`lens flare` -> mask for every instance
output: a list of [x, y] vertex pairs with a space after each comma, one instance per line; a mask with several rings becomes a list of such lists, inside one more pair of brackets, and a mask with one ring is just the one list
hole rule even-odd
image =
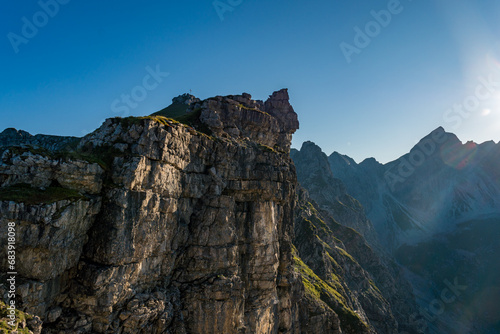
[[477, 152], [477, 145], [473, 142], [468, 142], [463, 145], [459, 142], [447, 142], [442, 145], [441, 150], [441, 156], [444, 162], [449, 166], [458, 170], [462, 170], [469, 165], [470, 161], [472, 161]]
[[494, 69], [500, 70], [500, 62], [499, 60], [500, 58], [490, 53], [488, 54], [487, 55], [487, 59], [488, 65]]

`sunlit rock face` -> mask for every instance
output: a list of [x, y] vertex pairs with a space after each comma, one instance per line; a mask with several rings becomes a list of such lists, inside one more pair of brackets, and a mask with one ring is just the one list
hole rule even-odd
[[[299, 330], [297, 297], [292, 295], [292, 285], [298, 282], [291, 261], [291, 241], [296, 175], [287, 151], [292, 134], [298, 127], [297, 116], [288, 102], [288, 95], [286, 90], [273, 94], [264, 110], [251, 109], [251, 96], [217, 98], [201, 102], [203, 109], [201, 117], [213, 131], [213, 137], [173, 121], [149, 119], [109, 119], [97, 130], [79, 141], [80, 152], [106, 152], [108, 162], [104, 166], [71, 156], [58, 158], [33, 150], [4, 149], [14, 141], [5, 142], [0, 168], [2, 187], [14, 187], [22, 183], [44, 188], [58, 183], [56, 188], [77, 190], [79, 198], [49, 200], [50, 203], [18, 203], [6, 200], [1, 202], [2, 228], [10, 221], [17, 222], [21, 283], [19, 289], [24, 308], [44, 318], [46, 332], [151, 333], [264, 333], [291, 332]], [[222, 126], [217, 128], [210, 120], [214, 114]]]
[[188, 112], [195, 110], [201, 110], [201, 114], [200, 118], [210, 129], [214, 134], [220, 137], [241, 138], [247, 138], [250, 140], [269, 147], [275, 149], [288, 151], [291, 144], [292, 135], [299, 127], [297, 115], [290, 104], [288, 92], [284, 89], [273, 93], [265, 103], [258, 100], [252, 100], [251, 95], [245, 93], [241, 95], [224, 97], [218, 96], [193, 105]]
[[[296, 170], [289, 153], [291, 137], [299, 125], [285, 89], [272, 94], [266, 102], [254, 100], [247, 94], [212, 98], [202, 101], [186, 94], [173, 101], [175, 105], [151, 116], [107, 119], [99, 129], [81, 139], [33, 136], [11, 129], [0, 136], [0, 236], [3, 246], [9, 221], [16, 224], [18, 259], [17, 303], [19, 308], [40, 318], [25, 325], [37, 334], [43, 320], [43, 333], [248, 333], [271, 334], [284, 333], [341, 334], [414, 332], [404, 324], [412, 309], [412, 295], [398, 295], [399, 273], [387, 269], [357, 231], [339, 225], [297, 188]], [[3, 274], [8, 270], [2, 247], [0, 265]], [[177, 120], [159, 116], [175, 109]], [[402, 298], [408, 305], [400, 308]], [[0, 285], [3, 296], [6, 288]]]

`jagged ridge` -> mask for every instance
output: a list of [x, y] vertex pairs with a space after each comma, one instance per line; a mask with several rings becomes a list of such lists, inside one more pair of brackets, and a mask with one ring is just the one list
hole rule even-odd
[[[17, 222], [19, 282], [17, 300], [23, 309], [42, 318], [45, 333], [302, 333], [357, 333], [360, 329], [365, 332], [393, 333], [397, 326], [375, 284], [361, 285], [362, 297], [383, 307], [377, 311], [369, 309], [352, 292], [369, 276], [333, 235], [331, 228], [322, 235], [322, 241], [335, 248], [334, 253], [325, 251], [325, 244], [317, 243], [315, 235], [302, 235], [306, 219], [294, 219], [318, 213], [300, 203], [296, 213], [296, 173], [288, 153], [292, 134], [298, 127], [297, 116], [288, 101], [287, 90], [272, 93], [266, 102], [252, 100], [249, 94], [213, 98], [202, 101], [191, 100], [186, 114], [176, 117], [179, 121], [159, 115], [121, 119], [109, 119], [97, 130], [77, 142], [77, 149], [43, 144], [44, 142], [22, 141], [14, 143], [25, 147], [11, 147], [12, 140], [2, 148], [0, 168], [1, 191], [33, 185], [33, 190], [45, 194], [34, 201], [30, 193], [18, 193], [16, 201], [2, 199], [0, 203], [2, 239], [8, 221]], [[305, 250], [306, 245], [337, 258], [338, 285], [327, 279], [322, 272], [312, 272], [314, 257]], [[45, 193], [50, 188], [76, 191], [79, 195], [63, 198]], [[361, 277], [339, 273], [352, 266]], [[293, 248], [294, 224], [298, 232], [297, 247]], [[321, 287], [313, 290], [303, 284], [306, 280]], [[0, 266], [4, 271], [6, 256], [2, 256]], [[327, 300], [321, 295], [323, 290], [329, 293]]]

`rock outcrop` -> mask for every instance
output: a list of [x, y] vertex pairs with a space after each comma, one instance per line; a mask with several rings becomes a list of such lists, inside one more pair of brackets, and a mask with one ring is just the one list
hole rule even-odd
[[195, 96], [186, 93], [179, 96], [173, 98], [172, 101], [173, 104], [181, 104], [190, 105], [193, 103], [200, 102], [200, 99], [195, 97]]
[[327, 157], [317, 145], [309, 141], [304, 142], [300, 151], [292, 149], [291, 156], [297, 168], [297, 176], [299, 181], [309, 192], [311, 197], [319, 206], [323, 210], [327, 211], [330, 216], [343, 225], [350, 227], [361, 233], [366, 240], [374, 247], [380, 248], [377, 234], [370, 220], [366, 217], [364, 209], [360, 202], [348, 194], [345, 186], [341, 180], [334, 177]]
[[224, 97], [218, 96], [193, 105], [189, 109], [200, 112], [200, 120], [207, 125], [214, 134], [219, 137], [234, 138], [248, 138], [248, 140], [261, 144], [270, 148], [288, 152], [291, 144], [292, 135], [299, 126], [297, 115], [289, 103], [289, 98], [287, 90], [286, 89], [273, 93], [265, 103], [258, 100], [252, 100], [251, 95], [245, 93], [241, 95]]
[[[43, 333], [332, 333], [395, 333], [397, 326], [387, 301], [377, 293], [376, 285], [366, 280], [371, 276], [351, 256], [329, 230], [323, 239], [335, 253], [325, 252], [314, 234], [304, 234], [302, 225], [296, 206], [296, 171], [289, 155], [290, 140], [298, 125], [297, 116], [288, 101], [288, 91], [282, 90], [271, 95], [266, 102], [252, 100], [248, 94], [193, 101], [178, 121], [159, 116], [108, 119], [100, 128], [78, 141], [76, 150], [66, 152], [32, 142], [0, 148], [0, 242], [6, 244], [8, 222], [15, 222], [18, 273], [16, 301], [19, 308], [43, 319]], [[336, 271], [324, 270], [306, 245], [313, 245], [319, 256], [333, 256], [337, 262]], [[339, 285], [323, 289], [311, 289], [306, 282], [322, 285], [334, 273], [339, 274]], [[1, 248], [0, 272], [6, 272], [6, 256]], [[296, 247], [292, 244], [296, 230], [304, 244]], [[6, 286], [0, 286], [3, 298]]]
[[28, 146], [42, 148], [51, 151], [74, 149], [79, 142], [79, 138], [75, 137], [65, 137], [39, 134], [34, 136], [25, 131], [9, 128], [0, 133], [0, 148], [14, 146]]

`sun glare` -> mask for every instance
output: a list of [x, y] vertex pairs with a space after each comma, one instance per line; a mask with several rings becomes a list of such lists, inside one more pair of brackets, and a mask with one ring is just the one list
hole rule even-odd
[[484, 109], [481, 114], [483, 115], [481, 116], [487, 116], [491, 114], [491, 109]]

